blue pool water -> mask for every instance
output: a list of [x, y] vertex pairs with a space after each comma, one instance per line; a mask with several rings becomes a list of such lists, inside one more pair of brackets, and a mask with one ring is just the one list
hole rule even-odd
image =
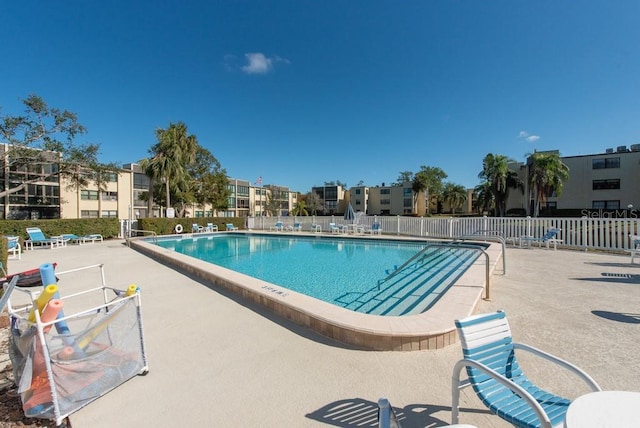
[[403, 269], [393, 272], [426, 247], [427, 243], [369, 239], [345, 239], [325, 237], [303, 237], [250, 234], [213, 234], [190, 237], [158, 239], [159, 246], [215, 264], [355, 311], [380, 315], [405, 315], [423, 312], [433, 305], [437, 300], [480, 254], [476, 251], [459, 248], [430, 248], [424, 251], [418, 259]]

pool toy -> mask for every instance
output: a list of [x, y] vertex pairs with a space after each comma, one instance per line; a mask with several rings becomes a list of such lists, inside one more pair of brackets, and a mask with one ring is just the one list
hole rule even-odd
[[35, 312], [37, 309], [39, 314], [42, 314], [45, 307], [50, 300], [58, 295], [58, 288], [56, 284], [52, 284], [45, 286], [43, 291], [36, 300], [35, 304], [32, 308], [28, 319], [31, 323], [36, 321]]
[[135, 284], [130, 284], [125, 293], [125, 296], [130, 296], [136, 293], [139, 289]]
[[[49, 263], [45, 263], [40, 266], [40, 273], [42, 278], [43, 284], [56, 284], [57, 281], [54, 270], [55, 266]], [[69, 329], [66, 321], [63, 320], [55, 324], [57, 332], [60, 334], [71, 334]], [[57, 319], [64, 318], [64, 313], [61, 309], [57, 315]], [[59, 299], [59, 294], [56, 292], [53, 297], [53, 298]]]
[[183, 226], [181, 224], [177, 224], [174, 229], [176, 233], [180, 234], [181, 233], [183, 232]]
[[[51, 299], [43, 310], [41, 318], [42, 323], [47, 323], [56, 319], [58, 315], [62, 309], [64, 305], [63, 301], [59, 299]], [[52, 325], [49, 325], [43, 328], [44, 333], [48, 333]]]

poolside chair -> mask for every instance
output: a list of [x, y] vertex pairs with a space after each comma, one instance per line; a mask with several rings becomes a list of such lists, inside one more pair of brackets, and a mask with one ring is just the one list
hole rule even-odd
[[200, 226], [198, 225], [200, 224], [194, 223], [196, 224], [192, 224], [192, 233], [196, 233], [203, 232], [204, 230], [204, 228]]
[[274, 225], [270, 227], [270, 230], [277, 231], [282, 231], [284, 230], [284, 226], [283, 222], [279, 221], [274, 224]]
[[211, 232], [218, 231], [218, 226], [212, 223], [207, 223], [206, 229], [206, 232]]
[[[395, 412], [387, 398], [382, 397], [378, 401], [378, 428], [401, 428], [400, 417]], [[478, 428], [472, 425], [463, 424], [461, 425], [458, 424], [454, 425], [446, 425], [446, 427], [453, 428]]]
[[300, 223], [296, 222], [292, 224], [294, 225], [287, 225], [286, 228], [287, 231], [294, 231], [292, 232], [298, 231], [298, 232], [302, 230], [302, 227]]
[[25, 249], [33, 249], [34, 245], [44, 246], [48, 246], [52, 249], [64, 246], [64, 241], [58, 238], [47, 238], [39, 227], [29, 227], [25, 229], [30, 239], [25, 241]]
[[322, 228], [320, 224], [311, 224], [311, 232], [315, 232], [314, 233], [318, 232], [322, 232]]
[[341, 233], [343, 230], [343, 226], [338, 225], [335, 223], [329, 223], [329, 226], [331, 233]]
[[[457, 423], [459, 414], [459, 391], [470, 384], [482, 402], [495, 414], [517, 427], [540, 427], [549, 428], [562, 426], [566, 412], [571, 402], [570, 400], [553, 394], [538, 387], [523, 373], [516, 358], [515, 350], [527, 351], [572, 372], [582, 379], [592, 391], [600, 391], [598, 384], [587, 374], [577, 367], [559, 358], [527, 345], [512, 342], [511, 332], [504, 311], [477, 315], [455, 321], [457, 332], [461, 342], [464, 358], [455, 365], [453, 373], [452, 398], [452, 424]], [[460, 381], [461, 370], [466, 368], [468, 380]]]
[[83, 239], [83, 238], [77, 235], [73, 234], [61, 234], [63, 235], [52, 236], [51, 239], [56, 239], [60, 241], [62, 246], [66, 246], [68, 242], [69, 243], [74, 243], [78, 244], [82, 243]]
[[532, 236], [521, 236], [519, 239], [520, 248], [525, 243], [529, 246], [534, 242], [538, 243], [538, 246], [541, 247], [543, 243], [546, 244], [546, 248], [549, 249], [549, 244], [552, 243], [555, 251], [558, 243], [563, 243], [563, 240], [555, 237], [563, 229], [557, 228], [552, 228], [547, 231], [541, 238], [537, 238]]
[[226, 227], [226, 231], [237, 231], [238, 229], [235, 225], [231, 223], [228, 223], [224, 226]]
[[377, 222], [374, 222], [371, 226], [370, 228], [365, 229], [366, 234], [367, 233], [369, 233], [372, 235], [376, 234], [381, 235], [382, 229], [381, 224]]
[[21, 259], [21, 246], [19, 240], [21, 239], [17, 236], [7, 236], [8, 245], [7, 247], [8, 253], [12, 253], [12, 258], [15, 259]]
[[387, 398], [382, 397], [378, 401], [378, 427], [383, 428], [400, 428], [400, 424], [396, 415]]

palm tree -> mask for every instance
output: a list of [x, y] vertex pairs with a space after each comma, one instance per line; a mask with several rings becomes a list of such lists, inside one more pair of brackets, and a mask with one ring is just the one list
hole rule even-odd
[[529, 176], [528, 177], [529, 186], [534, 197], [534, 203], [533, 216], [538, 217], [541, 204], [545, 204], [548, 196], [550, 196], [555, 192], [557, 196], [561, 193], [564, 181], [568, 180], [569, 176], [569, 169], [567, 165], [563, 163], [558, 152], [535, 152], [528, 157]]
[[490, 182], [486, 181], [474, 187], [474, 193], [476, 194], [476, 198], [475, 209], [481, 214], [486, 211], [486, 212], [490, 212], [495, 209], [495, 200], [494, 195], [492, 191]]
[[[181, 182], [186, 183], [187, 167], [194, 162], [198, 146], [197, 140], [194, 135], [188, 135], [187, 128], [183, 121], [176, 124], [170, 123], [167, 129], [157, 129], [156, 132], [157, 143], [150, 149], [151, 158], [142, 161], [141, 165], [146, 175], [150, 177], [150, 195], [153, 194], [153, 181], [163, 180], [165, 188], [165, 200], [167, 209], [171, 207], [171, 199], [170, 190], [172, 183], [177, 185]], [[150, 198], [150, 205], [152, 204], [151, 197]]]
[[524, 187], [522, 182], [515, 172], [509, 169], [509, 163], [513, 162], [511, 159], [503, 155], [495, 155], [489, 152], [483, 160], [483, 170], [478, 176], [486, 182], [491, 190], [495, 202], [496, 212], [496, 216], [504, 216], [506, 211], [506, 202], [508, 195], [510, 189], [518, 188], [523, 189]]
[[444, 201], [448, 202], [452, 209], [452, 213], [455, 214], [455, 210], [463, 205], [463, 204], [467, 199], [467, 192], [465, 187], [461, 185], [452, 183], [448, 182], [450, 183], [445, 183], [442, 194]]
[[420, 171], [413, 175], [412, 188], [414, 199], [414, 210], [417, 214], [417, 203], [419, 194], [423, 192], [425, 193], [426, 205], [426, 213], [429, 214], [430, 210], [430, 198], [435, 196], [436, 197], [442, 192], [442, 181], [447, 178], [447, 174], [439, 167], [432, 167], [422, 165]]
[[296, 204], [294, 208], [292, 209], [292, 213], [294, 216], [298, 216], [302, 215], [307, 216], [310, 214], [306, 208], [306, 204], [305, 200], [299, 199]]

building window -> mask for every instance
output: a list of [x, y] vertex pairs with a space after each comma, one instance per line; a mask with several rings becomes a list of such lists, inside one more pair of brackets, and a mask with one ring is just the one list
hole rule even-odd
[[149, 177], [144, 174], [138, 173], [134, 173], [133, 177], [134, 179], [133, 187], [137, 189], [148, 189], [150, 182], [150, 181]]
[[613, 210], [618, 210], [620, 207], [620, 201], [618, 200], [596, 200], [592, 201], [592, 209]]
[[102, 198], [100, 198], [104, 201], [117, 201], [118, 199], [118, 192], [114, 192], [104, 191], [106, 192], [102, 192]]
[[81, 190], [81, 199], [84, 200], [98, 200], [98, 193], [97, 191], [89, 190]]
[[380, 189], [380, 194], [382, 194], [389, 195], [390, 193], [390, 189], [388, 188], [382, 188], [384, 189]]
[[408, 207], [412, 208], [413, 206], [413, 200], [410, 198], [405, 198], [404, 201], [404, 206], [405, 208]]
[[357, 206], [361, 205], [361, 201], [360, 200], [356, 200], [355, 203], [356, 207]]
[[117, 218], [117, 211], [113, 210], [103, 210], [102, 213], [102, 218]]
[[615, 157], [611, 158], [598, 158], [592, 160], [592, 168], [595, 169], [616, 168], [620, 168], [620, 157]]
[[237, 193], [238, 195], [247, 196], [249, 195], [249, 186], [239, 185], [237, 187]]
[[405, 197], [410, 196], [412, 196], [412, 189], [410, 188], [404, 188], [403, 191], [403, 193]]
[[360, 195], [361, 193], [361, 189], [356, 189], [355, 192], [356, 195]]
[[98, 211], [96, 210], [81, 210], [81, 218], [98, 218]]
[[381, 205], [390, 205], [390, 199], [381, 199], [380, 202]]
[[618, 189], [620, 189], [620, 179], [606, 179], [604, 180], [593, 180], [592, 189], [595, 190]]

